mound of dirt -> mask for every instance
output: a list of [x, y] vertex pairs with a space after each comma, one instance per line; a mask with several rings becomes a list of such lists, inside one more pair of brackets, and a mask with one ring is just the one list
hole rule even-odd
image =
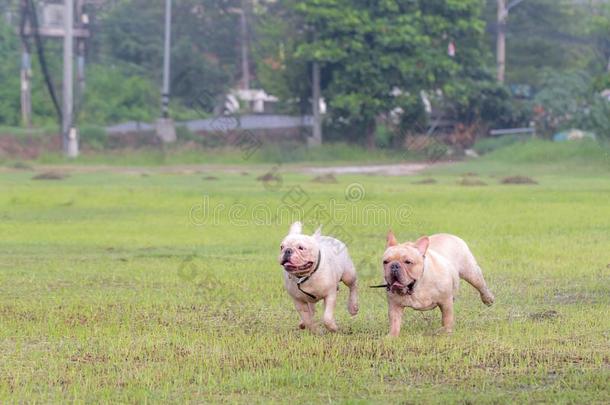
[[68, 177], [68, 175], [62, 173], [56, 172], [45, 172], [37, 175], [32, 178], [34, 180], [62, 180]]
[[269, 172], [265, 174], [257, 177], [256, 180], [266, 182], [276, 181], [280, 181], [281, 179], [279, 176], [270, 172]]
[[435, 179], [431, 178], [427, 178], [417, 181], [413, 182], [412, 184], [418, 185], [435, 184], [438, 182]]
[[317, 183], [330, 184], [335, 184], [339, 182], [337, 180], [333, 173], [328, 173], [321, 175], [317, 176], [310, 181]]
[[462, 186], [485, 186], [488, 185], [484, 182], [478, 179], [466, 178], [468, 177], [464, 178], [458, 183], [458, 184]]
[[503, 184], [533, 184], [535, 185], [539, 183], [529, 177], [525, 176], [512, 176], [510, 177], [506, 177], [501, 180], [502, 185]]

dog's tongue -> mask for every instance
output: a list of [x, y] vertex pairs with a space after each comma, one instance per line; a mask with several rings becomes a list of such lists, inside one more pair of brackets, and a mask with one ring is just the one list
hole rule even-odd
[[399, 282], [397, 281], [396, 281], [392, 284], [392, 288], [401, 289], [403, 289], [405, 286]]

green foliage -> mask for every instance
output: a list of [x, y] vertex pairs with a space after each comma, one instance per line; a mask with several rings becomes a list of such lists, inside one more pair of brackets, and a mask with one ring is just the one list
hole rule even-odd
[[[232, 72], [236, 71], [238, 59], [237, 53], [238, 23], [237, 15], [227, 11], [232, 7], [239, 7], [239, 1], [203, 0], [183, 0], [174, 3], [173, 14], [172, 47], [172, 96], [180, 101], [187, 108], [211, 111], [215, 105], [217, 96], [227, 88], [232, 78]], [[161, 83], [163, 42], [162, 32], [164, 11], [164, 2], [156, 2], [152, 3], [148, 0], [129, 0], [110, 5], [103, 11], [100, 24], [102, 29], [103, 40], [99, 47], [108, 60], [129, 64], [139, 69], [141, 75], [156, 83]]]
[[610, 72], [606, 72], [608, 73], [602, 74], [597, 76], [594, 81], [593, 86], [595, 90], [596, 91], [600, 92], [607, 89], [610, 89]]
[[114, 123], [126, 120], [145, 121], [150, 121], [158, 115], [159, 94], [157, 89], [151, 82], [140, 76], [130, 75], [126, 70], [114, 67], [93, 66], [88, 73], [88, 85], [85, 102], [78, 118], [83, 122], [91, 124], [101, 124]]
[[535, 103], [544, 108], [544, 113], [538, 116], [538, 122], [547, 134], [551, 134], [557, 131], [572, 128], [577, 128], [591, 131], [604, 138], [610, 138], [610, 103], [603, 99], [591, 88], [591, 78], [584, 72], [575, 72], [563, 74], [550, 71], [546, 73], [543, 83], [544, 87], [536, 96]]
[[447, 103], [446, 107], [453, 115], [458, 122], [468, 125], [477, 123], [490, 128], [507, 128], [528, 126], [531, 118], [531, 107], [528, 102], [514, 99], [506, 87], [498, 84], [490, 78], [486, 80], [462, 80], [450, 83], [444, 87]]
[[594, 46], [595, 56], [596, 58], [594, 68], [597, 67], [597, 71], [604, 69], [607, 75], [610, 74], [610, 2], [605, 1], [592, 4], [590, 17], [588, 17], [585, 31], [593, 42]]
[[80, 127], [79, 135], [81, 142], [85, 145], [90, 148], [99, 150], [103, 149], [107, 146], [108, 138], [105, 129], [97, 126], [88, 125], [84, 125]]
[[[405, 126], [421, 120], [421, 101], [417, 100], [420, 90], [442, 87], [444, 83], [472, 73], [481, 57], [484, 22], [478, 17], [482, 6], [478, 0], [458, 1], [445, 0], [425, 1], [385, 1], [379, 4], [365, 1], [329, 0], [314, 0], [299, 2], [289, 2], [290, 10], [286, 15], [293, 22], [284, 27], [273, 27], [273, 39], [283, 35], [287, 39], [281, 42], [285, 57], [279, 67], [299, 66], [299, 73], [310, 68], [307, 62], [318, 61], [322, 68], [322, 82], [323, 94], [329, 104], [331, 116], [331, 126], [344, 128], [354, 141], [366, 136], [370, 146], [375, 129], [377, 117], [399, 107], [406, 111]], [[288, 93], [303, 100], [309, 99], [311, 85], [300, 80], [294, 86], [284, 77]], [[446, 55], [449, 41], [460, 37], [460, 50], [454, 59]], [[396, 97], [396, 89], [402, 90], [403, 97]]]
[[5, 61], [0, 61], [0, 125], [19, 125], [21, 120], [20, 115], [20, 96], [19, 67], [19, 48], [17, 39], [9, 26], [0, 21], [0, 54]]
[[[537, 87], [544, 81], [544, 71], [549, 70], [561, 71], [590, 68], [595, 57], [595, 50], [589, 33], [592, 15], [591, 10], [582, 2], [563, 0], [525, 0], [510, 10], [507, 22], [506, 49], [506, 83], [528, 84]], [[495, 55], [497, 24], [497, 0], [487, 0], [485, 15], [491, 35], [487, 37], [488, 45]]]

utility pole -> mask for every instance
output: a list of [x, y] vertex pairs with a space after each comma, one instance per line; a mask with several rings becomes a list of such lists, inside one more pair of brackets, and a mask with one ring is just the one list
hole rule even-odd
[[22, 122], [24, 126], [29, 128], [32, 124], [31, 117], [32, 113], [31, 102], [31, 58], [29, 46], [25, 33], [26, 25], [28, 22], [28, 7], [27, 0], [21, 0], [21, 19], [20, 36], [22, 44], [21, 67], [20, 79], [21, 81], [21, 102]]
[[165, 5], [165, 29], [164, 48], [163, 71], [163, 81], [161, 99], [161, 109], [162, 114], [161, 118], [157, 120], [156, 127], [157, 136], [165, 143], [171, 143], [176, 141], [176, 133], [173, 121], [170, 117], [169, 113], [170, 91], [171, 45], [171, 31], [172, 9], [172, 0], [166, 0]]
[[24, 126], [30, 128], [32, 125], [31, 116], [32, 112], [31, 105], [31, 56], [26, 46], [23, 46], [21, 65], [21, 100], [22, 122]]
[[79, 152], [78, 147], [78, 137], [77, 132], [73, 125], [73, 65], [74, 43], [74, 0], [65, 0], [64, 5], [64, 29], [63, 70], [63, 104], [62, 135], [64, 152], [68, 157], [73, 158], [77, 157]]
[[162, 117], [166, 119], [169, 118], [170, 85], [170, 57], [171, 35], [171, 26], [172, 0], [166, 0], [165, 19], [165, 30], [164, 53], [163, 79], [162, 100]]
[[250, 88], [249, 58], [248, 55], [248, 34], [247, 17], [246, 13], [247, 7], [246, 0], [242, 0], [241, 5], [240, 19], [241, 35], [241, 51], [242, 73], [242, 85], [244, 90], [249, 90]]
[[507, 0], [497, 0], [497, 47], [496, 51], [497, 63], [497, 80], [500, 84], [504, 84], [505, 80], [506, 60], [506, 32], [508, 15], [510, 10], [525, 0], [513, 0], [507, 4]]
[[[85, 38], [81, 37], [77, 37], [77, 72], [78, 94], [80, 100], [84, 96], [85, 88], [85, 49], [86, 43]], [[79, 26], [83, 27], [87, 30], [89, 21], [88, 15], [83, 12], [83, 9], [85, 0], [76, 0], [76, 5], [77, 19]]]
[[320, 110], [320, 67], [318, 62], [314, 62], [312, 68], [312, 102], [313, 122], [312, 137], [308, 138], [308, 146], [320, 146], [322, 142], [321, 117]]
[[505, 0], [497, 0], [497, 49], [496, 53], [497, 61], [497, 80], [500, 84], [504, 83], [505, 79], [506, 35], [506, 21], [507, 13]]

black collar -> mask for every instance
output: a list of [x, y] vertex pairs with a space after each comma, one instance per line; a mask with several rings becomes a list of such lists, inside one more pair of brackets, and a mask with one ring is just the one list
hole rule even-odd
[[301, 289], [301, 284], [302, 284], [309, 280], [312, 275], [317, 271], [320, 266], [321, 262], [321, 250], [319, 250], [317, 263], [313, 271], [306, 276], [297, 279], [296, 282], [297, 288], [303, 293], [311, 298], [315, 300], [317, 300], [316, 296], [305, 291]]

